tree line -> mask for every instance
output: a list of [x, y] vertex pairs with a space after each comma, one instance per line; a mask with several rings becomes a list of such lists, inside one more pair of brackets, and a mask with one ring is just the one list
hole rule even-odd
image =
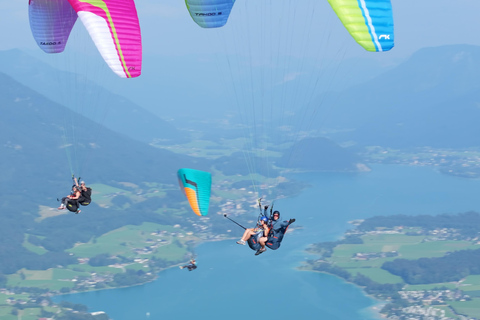
[[414, 260], [400, 259], [396, 259], [392, 261], [384, 263], [381, 268], [393, 274], [401, 277], [407, 284], [425, 284], [449, 282], [454, 281], [458, 281], [470, 275], [480, 275], [480, 249], [476, 250], [466, 250], [456, 251], [442, 257], [430, 258], [422, 258]]

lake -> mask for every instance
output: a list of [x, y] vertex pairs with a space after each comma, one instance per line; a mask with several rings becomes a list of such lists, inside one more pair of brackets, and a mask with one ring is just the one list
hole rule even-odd
[[295, 225], [304, 227], [288, 234], [278, 251], [269, 250], [258, 257], [246, 246], [237, 245], [234, 240], [201, 244], [196, 250], [199, 269], [191, 272], [174, 268], [161, 272], [157, 280], [141, 286], [68, 295], [54, 299], [86, 304], [90, 311], [106, 311], [114, 320], [173, 319], [220, 319], [241, 320], [254, 317], [265, 317], [279, 319], [308, 318], [331, 320], [369, 320], [380, 319], [371, 307], [378, 307], [378, 302], [368, 297], [358, 288], [336, 277], [324, 274], [300, 271], [294, 268], [310, 257], [304, 250], [310, 243], [337, 240], [350, 226], [347, 221], [379, 215], [456, 213], [472, 210], [480, 211], [478, 196], [480, 181], [443, 175], [428, 167], [416, 167], [392, 165], [374, 165], [371, 172], [296, 174], [296, 178], [310, 183], [312, 187], [293, 198], [278, 200], [274, 207], [281, 212], [283, 218], [297, 218]]

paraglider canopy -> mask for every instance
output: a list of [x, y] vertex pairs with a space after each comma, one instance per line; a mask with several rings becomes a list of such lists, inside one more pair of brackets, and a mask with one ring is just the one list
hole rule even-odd
[[134, 0], [124, 0], [120, 1], [112, 0], [95, 1], [73, 0], [29, 0], [29, 17], [32, 33], [39, 47], [47, 53], [59, 53], [64, 51], [70, 33], [78, 17], [81, 19], [102, 56], [112, 70], [121, 77], [126, 78], [138, 77], [141, 73], [142, 49], [140, 28]]
[[328, 0], [337, 15], [345, 27], [358, 44], [368, 51], [378, 52], [381, 51], [387, 51], [393, 48], [394, 44], [394, 31], [392, 7], [390, 0]]
[[184, 168], [179, 170], [178, 170], [177, 174], [179, 182], [180, 187], [182, 191], [186, 196], [193, 211], [199, 216], [204, 216], [208, 214], [208, 210], [210, 197], [211, 187], [211, 174], [208, 172], [191, 169]]
[[186, 5], [189, 12], [192, 18], [200, 27], [207, 28], [215, 28], [224, 26], [227, 22], [229, 16], [233, 6], [236, 0], [185, 0]]

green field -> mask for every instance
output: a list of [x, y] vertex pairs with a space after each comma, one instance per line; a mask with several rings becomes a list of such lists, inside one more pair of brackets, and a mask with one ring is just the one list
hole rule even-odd
[[466, 315], [471, 317], [480, 318], [480, 298], [474, 298], [470, 301], [449, 301], [448, 304], [452, 306], [456, 311], [457, 313]]
[[479, 291], [480, 289], [480, 275], [471, 275], [467, 277], [466, 277], [464, 281], [460, 284], [460, 289], [466, 291]]
[[72, 288], [74, 284], [70, 279], [74, 278], [74, 276], [84, 276], [89, 274], [62, 269], [34, 270], [27, 270], [23, 269], [14, 274], [7, 276], [7, 285], [12, 286], [47, 288], [53, 290], [59, 290], [64, 287]]
[[89, 274], [89, 272], [80, 272], [68, 269], [53, 269], [52, 279], [54, 280], [58, 280], [71, 279], [75, 277], [86, 276], [90, 275]]
[[228, 139], [229, 145], [228, 147], [214, 142], [203, 140], [194, 140], [185, 144], [179, 145], [172, 145], [164, 146], [160, 144], [151, 144], [155, 147], [168, 150], [175, 153], [189, 155], [189, 156], [207, 158], [214, 159], [218, 158], [222, 156], [229, 156], [233, 153], [242, 150], [244, 143], [244, 139], [239, 138], [241, 139], [229, 140]]
[[17, 319], [26, 320], [38, 320], [38, 317], [39, 319], [41, 313], [41, 309], [39, 308], [27, 308], [25, 309], [17, 311], [19, 312], [19, 318]]
[[437, 241], [433, 242], [428, 242], [420, 243], [415, 246], [403, 246], [399, 251], [401, 258], [410, 259], [418, 259], [423, 257], [427, 258], [434, 257], [440, 257], [445, 255], [449, 251], [461, 250], [472, 249], [477, 249], [480, 247], [471, 244], [470, 242], [464, 241]]
[[408, 236], [401, 234], [380, 234], [376, 235], [366, 235], [362, 237], [364, 244], [342, 244], [336, 247], [330, 260], [334, 261], [337, 266], [345, 268], [363, 268], [365, 267], [380, 268], [384, 262], [393, 260], [399, 257], [374, 258], [367, 260], [356, 260], [352, 257], [357, 253], [376, 253], [396, 251], [404, 257], [402, 253], [420, 244], [424, 237], [418, 236]]
[[[7, 305], [2, 305], [0, 308], [0, 320], [37, 320], [41, 318], [42, 309], [46, 310], [45, 311], [54, 313], [58, 315], [61, 310], [57, 307], [45, 306], [47, 307], [37, 307], [31, 308], [19, 309], [13, 306]], [[11, 311], [16, 309], [19, 315], [13, 315]], [[12, 297], [16, 299], [21, 299], [18, 294]], [[28, 301], [28, 297], [24, 299], [24, 301]]]
[[92, 184], [88, 186], [92, 189], [92, 200], [97, 204], [102, 207], [108, 207], [112, 205], [112, 200], [115, 195], [123, 195], [135, 199], [135, 198], [132, 192], [125, 190], [102, 184]]
[[[120, 268], [100, 267], [92, 267], [88, 265], [72, 265], [67, 268], [69, 269], [56, 268], [45, 270], [29, 270], [23, 269], [15, 274], [7, 276], [7, 283], [9, 286], [30, 287], [47, 288], [53, 290], [59, 290], [63, 288], [74, 288], [75, 283], [70, 280], [80, 277], [86, 277], [90, 276], [92, 272], [101, 273], [109, 272], [110, 273], [120, 273], [124, 271]], [[7, 298], [10, 296], [0, 295], [0, 304], [2, 300]]]
[[165, 197], [167, 188], [159, 184], [151, 184], [147, 185], [143, 188], [139, 186], [133, 184], [123, 183], [125, 187], [124, 189], [118, 188], [103, 184], [92, 184], [88, 186], [92, 188], [92, 201], [103, 207], [108, 207], [112, 205], [112, 200], [117, 196], [123, 196], [128, 197], [131, 201], [136, 203], [144, 201], [148, 198], [155, 197]]
[[49, 251], [47, 251], [47, 250], [42, 247], [36, 246], [27, 241], [29, 240], [28, 239], [29, 235], [25, 234], [25, 236], [24, 241], [22, 245], [27, 249], [37, 254], [41, 255]]
[[[247, 138], [239, 138], [235, 139], [222, 139], [222, 143], [218, 143], [206, 140], [196, 139], [184, 144], [178, 145], [163, 145], [160, 143], [152, 143], [154, 147], [165, 149], [175, 153], [210, 159], [216, 159], [223, 156], [230, 156], [236, 152], [241, 152], [247, 150], [245, 144], [249, 142]], [[261, 150], [255, 150], [254, 153], [263, 157], [280, 157], [282, 153], [278, 152]], [[265, 149], [270, 149], [268, 145]], [[287, 147], [285, 144], [281, 147]]]
[[[0, 306], [0, 319], [5, 320], [18, 320], [18, 317], [11, 314], [12, 308], [13, 307], [5, 306]], [[35, 320], [37, 320], [36, 318]]]
[[70, 265], [66, 268], [78, 270], [79, 273], [88, 273], [86, 274], [95, 273], [119, 273], [123, 272], [123, 268], [107, 267], [109, 266], [94, 267], [87, 264], [83, 264], [79, 265]]
[[[84, 244], [79, 244], [67, 251], [72, 253], [77, 257], [86, 257], [90, 258], [102, 253], [108, 253], [111, 255], [121, 255], [132, 259], [138, 255], [133, 250], [144, 248], [145, 246], [160, 243], [158, 240], [163, 240], [168, 242], [160, 245], [164, 246], [171, 242], [174, 238], [169, 234], [172, 232], [180, 233], [180, 229], [169, 226], [165, 226], [152, 223], [143, 223], [141, 226], [135, 226], [129, 225], [109, 232]], [[159, 231], [159, 230], [168, 232], [164, 235], [151, 235], [151, 233]]]
[[157, 257], [164, 259], [168, 261], [177, 261], [183, 259], [188, 253], [187, 249], [185, 246], [181, 248], [176, 245], [174, 243], [158, 248], [156, 253], [153, 255]]
[[[439, 257], [443, 256], [450, 251], [470, 249], [477, 249], [479, 245], [473, 245], [469, 242], [465, 241], [425, 241], [426, 236], [410, 236], [403, 234], [368, 234], [361, 237], [364, 243], [362, 244], [341, 244], [335, 247], [331, 257], [327, 259], [335, 265], [344, 269], [353, 275], [360, 273], [379, 283], [404, 283], [400, 277], [391, 274], [380, 268], [384, 263], [398, 258], [411, 259], [416, 259], [424, 257]], [[462, 284], [462, 290], [472, 291], [476, 291], [480, 290], [480, 276], [470, 276]], [[366, 259], [353, 259], [357, 253], [369, 254], [390, 252], [395, 251], [399, 254], [395, 257], [369, 257]], [[432, 288], [445, 286], [453, 289], [455, 285], [447, 283], [443, 284], [408, 286], [408, 290], [427, 290]]]

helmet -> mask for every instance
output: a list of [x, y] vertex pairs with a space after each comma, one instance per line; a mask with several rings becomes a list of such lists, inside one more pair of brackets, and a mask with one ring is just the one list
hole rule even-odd
[[266, 224], [268, 222], [268, 218], [264, 216], [263, 215], [260, 219], [260, 221], [264, 221]]
[[278, 214], [279, 219], [280, 217], [280, 212], [278, 211], [274, 211], [272, 216]]

